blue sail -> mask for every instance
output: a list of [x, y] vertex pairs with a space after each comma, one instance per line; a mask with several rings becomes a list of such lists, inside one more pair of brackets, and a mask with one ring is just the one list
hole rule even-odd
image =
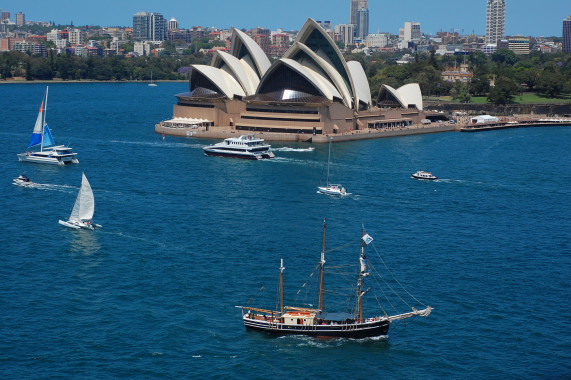
[[55, 145], [55, 143], [52, 135], [48, 125], [46, 124], [44, 127], [44, 135], [43, 140], [42, 147], [47, 147]]
[[[32, 136], [30, 143], [28, 147], [28, 148], [39, 144], [42, 142], [42, 137], [41, 133], [33, 133]], [[51, 133], [50, 134], [51, 136]]]

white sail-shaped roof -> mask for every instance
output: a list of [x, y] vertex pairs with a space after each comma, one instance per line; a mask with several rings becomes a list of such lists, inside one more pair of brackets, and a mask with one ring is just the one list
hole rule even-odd
[[254, 95], [260, 80], [255, 71], [243, 60], [241, 60], [223, 51], [217, 51], [212, 60], [211, 66], [221, 69], [225, 71], [236, 79], [243, 89], [246, 95]]
[[[280, 66], [284, 65], [297, 73], [310, 83], [322, 96], [330, 100], [333, 100], [333, 98], [342, 99], [342, 97], [337, 90], [331, 83], [329, 80], [317, 72], [309, 68], [302, 65], [293, 59], [283, 58], [274, 63], [260, 83], [257, 92], [259, 92], [267, 81], [275, 79], [271, 76], [277, 71]], [[286, 83], [283, 87], [287, 87]]]
[[378, 101], [381, 102], [383, 98], [386, 98], [388, 92], [399, 104], [403, 108], [408, 108], [414, 106], [419, 110], [423, 111], [423, 103], [421, 91], [418, 83], [411, 83], [403, 86], [396, 90], [392, 87], [387, 85], [382, 85], [381, 89], [380, 89]]
[[271, 65], [271, 63], [266, 55], [259, 45], [250, 37], [246, 34], [237, 29], [233, 29], [232, 42], [230, 50], [231, 55], [247, 63], [255, 71], [259, 78], [263, 77]]
[[299, 42], [307, 46], [319, 56], [324, 59], [333, 66], [343, 79], [352, 96], [355, 96], [355, 88], [346, 62], [341, 52], [338, 47], [328, 34], [324, 30], [315, 20], [309, 18], [303, 26], [297, 35], [296, 42]]
[[355, 86], [356, 95], [357, 101], [367, 105], [367, 108], [371, 106], [371, 94], [367, 76], [360, 62], [354, 61], [348, 61], [347, 65]]
[[406, 102], [408, 107], [415, 105], [418, 110], [423, 111], [423, 104], [422, 95], [420, 87], [418, 83], [411, 83], [405, 85], [401, 87], [397, 90], [400, 95]]
[[[284, 58], [289, 58], [298, 61], [301, 65], [312, 68], [313, 65], [318, 66], [333, 84], [341, 95], [344, 103], [347, 107], [352, 108], [352, 99], [351, 94], [345, 82], [339, 73], [328, 60], [326, 60], [318, 55], [308, 47], [302, 43], [296, 42], [292, 46], [284, 55]], [[309, 60], [312, 62], [307, 62]]]
[[245, 96], [245, 92], [235, 78], [223, 70], [211, 66], [203, 65], [192, 65], [190, 74], [192, 78], [192, 70], [195, 70], [199, 72], [220, 90], [221, 93], [229, 99], [233, 99], [236, 96]]
[[69, 219], [72, 221], [81, 221], [90, 220], [93, 218], [94, 210], [94, 198], [92, 190], [90, 185], [85, 175], [86, 174], [82, 174], [82, 183], [77, 197], [74, 205]]

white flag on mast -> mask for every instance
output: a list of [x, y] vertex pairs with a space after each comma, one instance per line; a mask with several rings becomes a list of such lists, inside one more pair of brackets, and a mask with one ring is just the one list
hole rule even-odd
[[370, 235], [366, 234], [362, 237], [362, 239], [366, 245], [369, 245], [373, 240], [373, 239]]

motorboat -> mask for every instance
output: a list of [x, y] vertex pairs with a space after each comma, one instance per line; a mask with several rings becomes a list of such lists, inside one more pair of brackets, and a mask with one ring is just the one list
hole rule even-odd
[[48, 124], [46, 122], [48, 91], [46, 87], [46, 92], [42, 101], [33, 131], [31, 140], [28, 148], [40, 145], [40, 151], [31, 151], [29, 150], [24, 153], [17, 154], [19, 161], [49, 164], [63, 165], [75, 163], [76, 164], [79, 162], [71, 148], [62, 145], [56, 146]]
[[12, 180], [14, 185], [23, 186], [31, 186], [35, 184], [24, 174], [23, 174], [16, 178]]
[[426, 172], [421, 170], [414, 173], [410, 176], [415, 179], [422, 180], [434, 180], [438, 179], [437, 177], [430, 172]]
[[59, 224], [74, 229], [95, 229], [95, 227], [101, 227], [101, 225], [93, 223], [92, 220], [94, 212], [94, 198], [92, 189], [84, 173], [82, 175], [82, 183], [71, 213], [69, 219], [66, 221], [59, 220]]
[[318, 186], [318, 192], [326, 195], [339, 196], [345, 196], [350, 194], [346, 190], [342, 185], [338, 184], [332, 184], [329, 182], [330, 172], [329, 168], [330, 168], [331, 144], [331, 139], [330, 139], [328, 156], [327, 165], [327, 179], [326, 186]]
[[205, 154], [209, 156], [223, 156], [254, 160], [274, 158], [275, 157], [274, 153], [270, 151], [271, 145], [265, 144], [264, 140], [260, 138], [257, 138], [252, 134], [236, 137], [228, 138], [221, 142], [213, 145], [204, 147], [203, 149]]

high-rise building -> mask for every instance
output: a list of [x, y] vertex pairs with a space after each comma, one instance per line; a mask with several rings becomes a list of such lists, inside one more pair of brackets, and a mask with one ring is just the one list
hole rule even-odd
[[10, 12], [8, 11], [2, 11], [1, 14], [1, 20], [2, 22], [7, 21], [9, 22], [11, 17]]
[[563, 30], [562, 34], [563, 40], [563, 45], [562, 47], [563, 51], [567, 52], [571, 52], [571, 16], [568, 16], [566, 20], [563, 20]]
[[18, 12], [15, 16], [15, 22], [16, 26], [20, 27], [25, 25], [25, 16], [22, 12]]
[[335, 40], [338, 41], [345, 43], [345, 45], [352, 45], [353, 43], [354, 31], [354, 24], [341, 24], [335, 26]]
[[[369, 23], [368, 0], [351, 0], [350, 7], [350, 23], [355, 25], [354, 32], [354, 37], [360, 38], [364, 39], [368, 33]], [[360, 34], [360, 31], [366, 31], [366, 34]]]
[[167, 23], [162, 14], [156, 13], [138, 12], [133, 17], [133, 41], [164, 41], [167, 37]]
[[420, 23], [416, 22], [405, 22], [404, 24], [404, 28], [400, 30], [399, 31], [399, 39], [400, 39], [406, 43], [407, 43], [412, 40], [420, 40], [421, 36]]
[[356, 31], [357, 37], [363, 40], [366, 39], [366, 38], [369, 33], [369, 12], [368, 8], [360, 8], [357, 12], [357, 29]]
[[487, 0], [486, 36], [485, 39], [486, 44], [497, 44], [497, 41], [505, 37], [505, 19], [506, 5], [505, 0]]

